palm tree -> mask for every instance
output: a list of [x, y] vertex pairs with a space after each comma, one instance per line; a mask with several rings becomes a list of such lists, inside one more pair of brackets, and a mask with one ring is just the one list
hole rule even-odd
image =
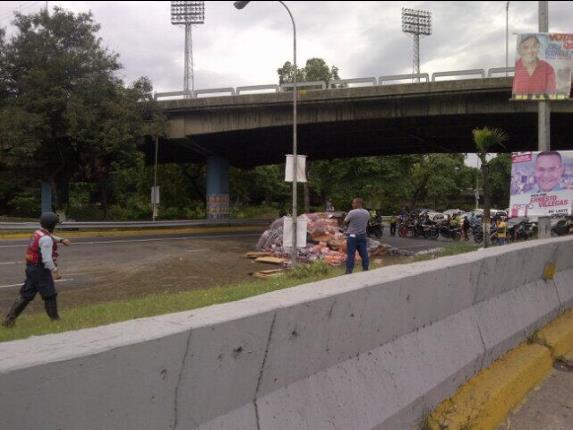
[[482, 128], [477, 128], [472, 131], [475, 145], [478, 152], [477, 154], [481, 162], [482, 179], [484, 195], [484, 212], [482, 220], [483, 226], [484, 247], [490, 246], [490, 234], [491, 216], [490, 212], [491, 208], [490, 195], [489, 170], [489, 164], [487, 160], [487, 154], [495, 146], [503, 146], [503, 144], [508, 138], [507, 134], [502, 130], [493, 128], [484, 127]]

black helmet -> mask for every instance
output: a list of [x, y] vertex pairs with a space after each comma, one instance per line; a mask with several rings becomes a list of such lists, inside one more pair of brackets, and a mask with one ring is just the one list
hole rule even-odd
[[40, 223], [41, 227], [49, 231], [49, 232], [53, 232], [55, 228], [55, 226], [59, 223], [59, 219], [58, 215], [52, 212], [43, 212], [40, 218]]

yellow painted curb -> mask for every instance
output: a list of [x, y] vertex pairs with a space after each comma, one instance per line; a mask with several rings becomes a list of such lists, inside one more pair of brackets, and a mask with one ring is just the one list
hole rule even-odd
[[573, 350], [573, 311], [569, 311], [564, 314], [549, 324], [538, 332], [535, 338], [537, 343], [547, 346], [555, 359], [563, 357]]
[[492, 430], [502, 423], [507, 414], [522, 401], [526, 394], [544, 379], [549, 373], [552, 368], [553, 361], [549, 349], [543, 346], [535, 344], [522, 344], [496, 361], [488, 368], [481, 371], [460, 388], [453, 397], [441, 403], [428, 418], [428, 427], [433, 430]]
[[[76, 231], [56, 230], [55, 234], [71, 239], [78, 238], [107, 237], [123, 237], [140, 236], [161, 235], [184, 234], [216, 233], [239, 232], [261, 232], [265, 226], [260, 226], [248, 226], [200, 227], [178, 228], [152, 229], [137, 230], [139, 229], [122, 230]], [[27, 239], [31, 236], [32, 232], [24, 233], [0, 233], [0, 240], [4, 240]]]

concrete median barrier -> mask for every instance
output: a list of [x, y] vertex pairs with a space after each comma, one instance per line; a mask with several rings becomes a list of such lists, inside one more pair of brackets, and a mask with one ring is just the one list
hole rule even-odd
[[[0, 414], [5, 428], [32, 429], [215, 429], [411, 429], [420, 419], [481, 369], [523, 341], [560, 312], [573, 306], [573, 237], [511, 245], [409, 265], [395, 266], [318, 282], [213, 307], [78, 331], [0, 344]], [[543, 280], [545, 264], [556, 263], [556, 278]]]

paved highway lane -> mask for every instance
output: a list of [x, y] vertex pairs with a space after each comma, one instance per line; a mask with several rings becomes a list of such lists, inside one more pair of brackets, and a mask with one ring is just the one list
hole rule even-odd
[[[75, 239], [70, 247], [60, 246], [58, 263], [64, 279], [57, 283], [63, 304], [79, 304], [112, 300], [163, 292], [173, 292], [205, 287], [250, 279], [249, 273], [267, 266], [252, 263], [244, 257], [244, 253], [254, 248], [260, 233], [229, 233], [144, 236], [140, 237]], [[28, 240], [6, 240], [0, 242], [0, 312], [4, 312], [16, 295], [23, 281], [25, 266], [23, 259]]]
[[[159, 293], [170, 293], [252, 280], [251, 272], [276, 267], [253, 262], [244, 257], [245, 252], [253, 250], [261, 232], [235, 232], [231, 233], [171, 234], [152, 236], [133, 236], [106, 238], [90, 238], [74, 239], [71, 247], [59, 246], [59, 267], [64, 278], [57, 283], [62, 306], [68, 306], [119, 300]], [[24, 278], [24, 255], [28, 240], [0, 240], [0, 313], [5, 312], [15, 298]], [[415, 252], [435, 248], [444, 244], [435, 241], [395, 238], [384, 236], [383, 241], [395, 246]], [[31, 310], [41, 310], [41, 302], [38, 297]]]

